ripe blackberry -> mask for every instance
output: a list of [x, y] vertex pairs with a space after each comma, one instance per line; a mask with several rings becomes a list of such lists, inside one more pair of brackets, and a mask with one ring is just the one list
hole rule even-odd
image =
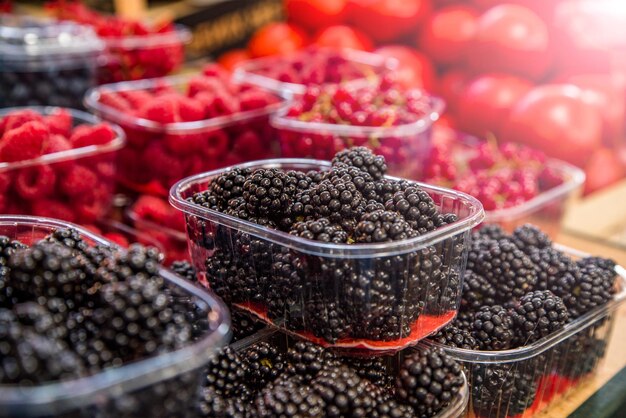
[[246, 201], [243, 197], [239, 197], [230, 200], [227, 206], [223, 212], [227, 215], [233, 216], [246, 221], [274, 229], [277, 229], [278, 225], [275, 220], [272, 219], [268, 216], [255, 214], [250, 212]]
[[335, 181], [325, 180], [303, 193], [297, 198], [302, 206], [302, 209], [299, 208], [293, 209], [297, 211], [303, 210], [302, 215], [328, 218], [331, 222], [341, 224], [343, 220], [350, 219], [357, 220], [364, 212], [364, 208], [366, 201], [353, 183], [348, 181]]
[[240, 356], [245, 366], [246, 372], [245, 382], [253, 389], [260, 389], [276, 379], [286, 369], [286, 365], [281, 354], [276, 347], [266, 342], [261, 341], [246, 349]]
[[233, 252], [227, 249], [225, 250], [218, 248], [206, 261], [206, 275], [210, 288], [228, 304], [233, 303], [247, 302], [253, 300], [260, 300], [261, 298], [257, 281], [257, 274], [253, 267], [240, 258], [234, 256]]
[[455, 327], [461, 330], [471, 332], [473, 325], [474, 312], [460, 311], [450, 325]]
[[576, 264], [581, 267], [595, 266], [603, 270], [608, 274], [615, 275], [615, 270], [616, 264], [614, 260], [606, 258], [600, 257], [586, 257], [577, 261]]
[[376, 393], [372, 391], [373, 386], [366, 380], [359, 377], [357, 373], [346, 365], [339, 366], [328, 367], [321, 371], [311, 383], [314, 392], [320, 396], [325, 403], [325, 416], [334, 417], [344, 416], [365, 417], [371, 416], [376, 406]]
[[332, 343], [352, 335], [352, 325], [347, 316], [342, 302], [335, 297], [325, 297], [319, 289], [311, 295], [305, 302], [303, 320], [305, 329], [317, 337], [320, 337]]
[[347, 356], [340, 358], [344, 363], [355, 371], [361, 378], [366, 379], [383, 390], [390, 392], [395, 389], [394, 387], [395, 379], [391, 370], [393, 361], [393, 356], [359, 357]]
[[373, 154], [372, 151], [365, 147], [354, 147], [339, 152], [335, 155], [332, 161], [333, 166], [341, 163], [355, 167], [367, 173], [375, 180], [379, 180], [386, 174], [387, 166], [384, 157]]
[[347, 232], [346, 233], [340, 225], [332, 224], [327, 218], [318, 218], [320, 219], [299, 222], [293, 225], [290, 234], [298, 236], [302, 238], [323, 242], [334, 243], [348, 243], [349, 239]]
[[192, 416], [230, 418], [248, 418], [250, 413], [250, 408], [249, 403], [238, 397], [229, 397], [225, 398], [219, 394], [214, 390], [210, 388], [204, 388], [201, 392], [199, 401], [196, 407], [192, 413]]
[[385, 208], [389, 211], [395, 211], [402, 215], [414, 230], [421, 234], [434, 230], [436, 227], [435, 222], [435, 218], [438, 213], [437, 207], [431, 197], [426, 192], [415, 185], [407, 184], [409, 187], [403, 187], [401, 191], [396, 192], [390, 199], [385, 202]]
[[536, 269], [534, 263], [511, 241], [507, 239], [503, 239], [498, 241], [491, 241], [488, 245], [487, 249], [481, 251], [475, 263], [474, 272], [480, 274], [493, 285], [496, 291], [496, 302], [503, 303], [509, 302], [510, 300], [519, 298], [528, 292], [534, 289], [538, 279]]
[[231, 310], [231, 326], [233, 333], [232, 342], [235, 342], [252, 335], [258, 331], [264, 328], [264, 324], [251, 318], [247, 315], [236, 310]]
[[321, 171], [315, 170], [311, 170], [305, 173], [307, 178], [310, 179], [310, 186], [314, 186], [314, 185], [318, 184], [325, 179], [328, 173], [328, 172]]
[[12, 240], [6, 236], [0, 236], [0, 267], [5, 267], [7, 264], [10, 257], [16, 250], [23, 249], [27, 248], [27, 246], [16, 240]]
[[472, 335], [478, 343], [480, 350], [496, 351], [497, 350], [505, 350], [511, 348], [514, 337], [514, 324], [512, 316], [509, 311], [498, 305], [482, 307], [479, 311], [475, 313], [472, 328]]
[[441, 350], [433, 347], [421, 349], [406, 355], [401, 365], [396, 382], [396, 393], [399, 400], [412, 406], [418, 417], [432, 417], [451, 403], [462, 387], [464, 381], [461, 365]]
[[606, 304], [612, 297], [615, 292], [615, 275], [593, 265], [589, 265], [581, 268], [577, 271], [569, 272], [555, 281], [549, 284], [549, 289], [554, 294], [562, 298], [564, 303], [568, 309], [570, 318], [575, 319], [597, 307]]
[[399, 241], [416, 237], [418, 234], [398, 213], [390, 211], [376, 211], [362, 216], [360, 221], [357, 225], [355, 231], [355, 241], [358, 243], [371, 243]]
[[376, 402], [375, 408], [371, 416], [373, 418], [415, 418], [416, 414], [411, 406], [400, 403], [392, 398], [388, 398], [388, 399], [381, 401]]
[[534, 225], [526, 224], [515, 229], [511, 237], [513, 241], [521, 250], [527, 254], [531, 253], [533, 250], [538, 249], [550, 248], [552, 246], [552, 242], [548, 235], [535, 226]]
[[227, 207], [227, 203], [222, 204], [216, 195], [210, 190], [200, 192], [196, 193], [192, 196], [187, 198], [186, 200], [191, 203], [201, 206], [205, 208], [217, 211], [223, 211]]
[[473, 234], [475, 239], [482, 240], [480, 239], [491, 240], [499, 240], [507, 237], [506, 233], [499, 225], [495, 224], [489, 224], [482, 226]]
[[595, 334], [596, 328], [592, 327], [573, 335], [557, 345], [551, 358], [558, 360], [554, 362], [555, 370], [558, 375], [574, 378], [578, 378], [587, 375], [595, 369], [599, 360], [605, 356], [607, 345], [606, 339], [602, 337], [597, 338]]
[[513, 316], [513, 320], [516, 328], [515, 345], [520, 346], [530, 344], [560, 329], [567, 323], [569, 318], [567, 309], [560, 297], [554, 295], [549, 291], [534, 291], [523, 296], [515, 305]]
[[86, 252], [89, 246], [82, 238], [79, 232], [72, 228], [59, 228], [52, 233], [46, 237], [46, 240], [52, 242], [57, 242], [69, 248], [77, 250], [81, 252]]
[[320, 371], [326, 366], [330, 366], [339, 364], [336, 358], [331, 352], [327, 351], [322, 347], [309, 342], [301, 341], [296, 341], [288, 350], [286, 356], [288, 362], [293, 370], [293, 372], [302, 378], [304, 383], [308, 383], [317, 376]]
[[475, 364], [472, 369], [471, 382], [473, 412], [478, 416], [497, 418], [502, 418], [520, 415], [532, 405], [536, 396], [539, 378], [542, 372], [536, 370], [532, 362], [524, 361], [523, 362], [498, 364]]
[[466, 270], [463, 284], [461, 300], [461, 310], [472, 312], [476, 311], [483, 306], [488, 306], [495, 305], [495, 300], [496, 292], [494, 286], [486, 279], [480, 275], [476, 274], [469, 270]]
[[331, 169], [326, 178], [333, 183], [342, 182], [350, 182], [354, 184], [356, 188], [363, 196], [367, 200], [371, 200], [376, 199], [377, 195], [376, 190], [376, 185], [373, 178], [367, 172], [363, 171], [358, 168], [341, 163], [338, 163]]
[[96, 282], [103, 283], [110, 283], [125, 280], [133, 275], [142, 274], [146, 276], [152, 276], [158, 273], [159, 264], [163, 257], [159, 250], [153, 247], [147, 247], [137, 244], [133, 244], [125, 251], [112, 251], [107, 254], [105, 253], [96, 272], [95, 278]]
[[284, 171], [275, 168], [265, 169], [261, 168], [254, 171], [245, 181], [243, 185], [243, 192], [242, 196], [246, 203], [246, 208], [250, 214], [255, 215], [267, 216], [284, 212], [293, 199], [296, 193], [296, 189], [291, 180]]
[[206, 197], [213, 196], [216, 198], [215, 203], [220, 210], [224, 210], [231, 199], [243, 196], [243, 191], [244, 183], [251, 174], [252, 170], [248, 168], [235, 168], [222, 174], [212, 181], [209, 187], [209, 195], [204, 197], [198, 196], [198, 200], [194, 195], [194, 202], [203, 206], [207, 204], [212, 205], [214, 204]]
[[189, 262], [185, 260], [177, 260], [172, 263], [170, 267], [172, 271], [173, 271], [180, 276], [191, 282], [196, 282], [197, 280], [195, 267]]
[[534, 287], [538, 290], [547, 290], [555, 283], [559, 281], [563, 277], [568, 274], [575, 275], [579, 275], [579, 269], [574, 261], [560, 251], [550, 247], [551, 248], [538, 249], [532, 250], [529, 255], [531, 261], [535, 264], [538, 277], [537, 285]]
[[298, 377], [290, 376], [285, 376], [285, 378], [281, 378], [261, 391], [254, 403], [255, 409], [252, 413], [252, 417], [265, 418], [287, 418], [291, 417], [304, 418], [317, 418], [323, 416], [324, 406], [324, 402], [320, 396], [314, 392], [313, 388], [308, 386], [303, 385]]
[[448, 325], [429, 338], [434, 341], [445, 346], [471, 350], [478, 350], [478, 343], [468, 330], [458, 328], [453, 325]]
[[307, 281], [305, 278], [305, 273], [308, 269], [304, 259], [294, 252], [290, 251], [286, 248], [283, 248], [273, 254], [270, 274], [271, 280], [266, 289], [265, 305], [267, 306], [269, 318], [279, 320], [288, 319], [289, 315], [290, 307], [296, 305], [301, 306], [307, 287]]
[[203, 387], [224, 398], [239, 398], [243, 400], [249, 400], [251, 392], [247, 384], [246, 379], [247, 373], [246, 364], [241, 358], [238, 353], [229, 347], [224, 347], [221, 352], [211, 359], [206, 369], [204, 378], [202, 383]]

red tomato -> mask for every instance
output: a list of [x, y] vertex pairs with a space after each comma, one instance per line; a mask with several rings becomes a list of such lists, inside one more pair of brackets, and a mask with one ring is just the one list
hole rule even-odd
[[249, 60], [251, 57], [247, 50], [243, 49], [235, 49], [227, 51], [218, 57], [217, 62], [227, 70], [232, 71], [237, 64], [244, 61]]
[[468, 83], [458, 99], [457, 115], [459, 128], [468, 133], [482, 137], [490, 132], [505, 141], [509, 139], [505, 136], [501, 136], [501, 130], [502, 124], [515, 104], [534, 87], [532, 83], [519, 77], [499, 74], [489, 74], [476, 78]]
[[512, 4], [524, 6], [528, 8], [543, 17], [550, 18], [552, 17], [558, 4], [564, 1], [562, 0], [473, 0], [473, 3], [484, 10], [502, 4]]
[[448, 113], [456, 114], [459, 99], [464, 90], [469, 79], [467, 74], [460, 70], [452, 70], [443, 74], [438, 83], [436, 92], [446, 103], [446, 109]]
[[285, 7], [289, 21], [293, 22], [304, 28], [314, 31], [325, 25], [333, 25], [342, 23], [346, 6], [346, 0], [285, 0]]
[[305, 46], [307, 42], [307, 37], [303, 30], [296, 26], [291, 24], [276, 22], [278, 23], [271, 23], [258, 30], [249, 41], [248, 45], [248, 49], [252, 57], [259, 57], [273, 55], [284, 55], [298, 50]]
[[471, 39], [475, 32], [478, 15], [473, 8], [462, 6], [450, 6], [434, 12], [423, 26], [418, 42], [422, 50], [439, 65], [458, 64], [463, 60], [464, 50], [467, 46], [468, 40]]
[[601, 146], [602, 132], [602, 118], [597, 108], [585, 101], [583, 91], [576, 86], [565, 84], [551, 84], [536, 87], [527, 94], [514, 106], [502, 128], [502, 137], [509, 141], [518, 142], [542, 150], [548, 155], [570, 162], [579, 166], [584, 166], [592, 152]]
[[373, 43], [365, 34], [349, 26], [343, 25], [336, 25], [324, 28], [315, 36], [313, 43], [322, 46], [338, 48], [347, 48], [370, 51], [373, 50]]
[[477, 72], [500, 72], [509, 73], [536, 80], [542, 79], [548, 71], [552, 63], [552, 54], [548, 28], [542, 19], [530, 10], [521, 6], [505, 4], [491, 8], [479, 18], [474, 36], [466, 49], [468, 63], [471, 69]]
[[349, 21], [377, 41], [383, 43], [388, 43], [400, 40], [404, 36], [416, 33], [421, 24], [430, 13], [432, 8], [431, 0], [349, 0], [347, 12]]
[[585, 167], [586, 179], [584, 189], [584, 194], [587, 195], [610, 185], [620, 180], [626, 175], [626, 171], [622, 165], [620, 160], [613, 150], [606, 148], [600, 148], [595, 151], [590, 158]]
[[435, 69], [431, 61], [423, 54], [409, 47], [398, 45], [390, 45], [378, 49], [374, 52], [388, 58], [393, 58], [397, 59], [399, 64], [395, 72], [398, 81], [406, 87], [411, 88], [411, 87], [420, 88], [430, 92], [434, 91], [436, 83], [436, 74]]

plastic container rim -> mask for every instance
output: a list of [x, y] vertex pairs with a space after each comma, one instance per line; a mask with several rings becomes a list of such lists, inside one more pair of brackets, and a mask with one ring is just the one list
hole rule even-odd
[[[277, 59], [286, 59], [301, 56], [312, 50], [310, 47], [287, 56], [277, 57], [276, 56], [264, 57], [247, 60], [236, 65], [232, 75], [233, 80], [252, 83], [256, 85], [263, 86], [271, 90], [276, 91], [288, 90], [296, 94], [303, 94], [306, 90], [306, 85], [297, 83], [285, 82], [263, 75], [253, 72], [260, 65], [265, 65]], [[397, 59], [370, 52], [346, 48], [339, 49], [327, 47], [317, 47], [315, 51], [332, 52], [337, 52], [343, 55], [345, 59], [360, 64], [372, 67], [383, 67], [390, 70], [396, 69], [399, 63]], [[348, 82], [362, 80], [358, 78]], [[366, 74], [363, 78], [367, 78]]]
[[[186, 281], [164, 267], [160, 267], [159, 274], [169, 282], [201, 300], [209, 306], [213, 312], [219, 312], [221, 324], [202, 339], [180, 349], [172, 352], [126, 364], [117, 368], [106, 369], [94, 375], [62, 382], [50, 383], [32, 387], [23, 387], [11, 385], [0, 385], [0, 409], [13, 408], [28, 408], [27, 415], [40, 411], [45, 414], [50, 412], [48, 408], [54, 403], [58, 408], [57, 413], [90, 405], [97, 399], [97, 393], [105, 390], [114, 395], [143, 388], [158, 382], [166, 380], [199, 368], [213, 356], [215, 350], [225, 344], [230, 332], [230, 314], [221, 300], [205, 290]], [[0, 215], [0, 225], [30, 225], [34, 228], [40, 226], [58, 228], [74, 228], [83, 236], [98, 244], [120, 249], [118, 245], [73, 223], [47, 218], [27, 216]]]
[[[484, 211], [480, 202], [473, 197], [461, 192], [411, 181], [425, 190], [438, 193], [467, 202], [470, 213], [464, 218], [440, 228], [414, 238], [390, 243], [362, 244], [357, 245], [325, 243], [304, 239], [278, 230], [274, 230], [216, 211], [196, 205], [187, 201], [183, 198], [182, 193], [192, 186], [199, 183], [206, 183], [209, 179], [236, 168], [277, 168], [287, 165], [304, 169], [312, 169], [329, 168], [332, 164], [327, 161], [307, 159], [271, 159], [245, 163], [191, 176], [181, 180], [171, 187], [169, 197], [170, 203], [176, 208], [190, 215], [194, 215], [232, 228], [246, 232], [258, 237], [303, 253], [327, 257], [356, 258], [384, 257], [414, 251], [469, 231], [484, 219]], [[399, 180], [394, 177], [386, 176], [385, 178]]]
[[426, 95], [429, 102], [429, 111], [417, 120], [413, 122], [395, 126], [386, 127], [347, 125], [336, 124], [324, 122], [311, 122], [299, 120], [286, 116], [292, 103], [290, 102], [286, 103], [271, 117], [270, 122], [273, 127], [277, 129], [324, 135], [336, 135], [352, 137], [360, 137], [365, 136], [379, 138], [412, 136], [422, 133], [431, 127], [433, 123], [437, 121], [442, 113], [445, 109], [445, 102], [436, 96]]
[[177, 239], [181, 241], [186, 241], [187, 237], [185, 233], [168, 227], [163, 226], [153, 221], [144, 219], [139, 217], [136, 211], [132, 210], [132, 205], [125, 210], [125, 214], [135, 225], [142, 224], [147, 227], [153, 229], [166, 233]]
[[174, 30], [169, 32], [157, 33], [119, 37], [112, 37], [100, 36], [100, 39], [103, 40], [107, 48], [118, 48], [141, 49], [162, 46], [167, 46], [178, 43], [186, 44], [190, 42], [192, 38], [191, 31], [185, 26], [177, 23]]
[[[98, 145], [92, 145], [43, 155], [39, 157], [32, 159], [13, 162], [0, 162], [0, 172], [21, 168], [45, 164], [51, 164], [71, 160], [75, 160], [109, 152], [113, 152], [122, 148], [126, 142], [126, 136], [123, 130], [117, 125], [106, 121], [116, 133], [116, 137], [106, 144]], [[33, 110], [42, 115], [47, 116], [54, 111], [59, 109], [63, 109], [69, 112], [72, 117], [72, 122], [77, 121], [83, 123], [87, 123], [92, 125], [103, 122], [100, 118], [89, 113], [70, 108], [50, 106], [20, 106], [0, 109], [0, 119], [9, 113], [22, 110]]]
[[172, 86], [185, 84], [194, 77], [201, 75], [201, 72], [189, 75], [169, 76], [142, 80], [128, 81], [106, 84], [92, 88], [86, 92], [83, 102], [87, 109], [117, 123], [142, 128], [149, 131], [162, 133], [177, 134], [200, 133], [212, 129], [217, 129], [233, 125], [240, 122], [268, 115], [280, 108], [288, 97], [269, 91], [278, 101], [263, 108], [239, 112], [229, 115], [215, 117], [198, 121], [186, 122], [179, 122], [164, 124], [122, 112], [110, 106], [102, 104], [99, 100], [103, 91], [115, 92], [151, 89], [160, 85]]
[[[442, 344], [426, 340], [425, 343], [442, 349], [457, 360], [463, 362], [488, 364], [516, 362], [532, 358], [552, 348], [561, 342], [587, 328], [613, 311], [626, 300], [626, 268], [616, 264], [615, 272], [618, 277], [618, 282], [620, 289], [608, 303], [603, 306], [598, 307], [578, 318], [560, 330], [529, 345], [513, 349], [497, 351], [470, 350], [446, 346]], [[583, 258], [589, 256], [589, 254], [555, 243], [555, 248], [569, 255]]]

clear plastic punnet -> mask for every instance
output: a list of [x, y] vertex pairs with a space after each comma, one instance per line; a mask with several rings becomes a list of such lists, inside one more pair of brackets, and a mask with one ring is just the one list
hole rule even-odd
[[[37, 158], [13, 162], [0, 162], [0, 176], [5, 187], [2, 191], [7, 198], [0, 200], [0, 213], [9, 213], [52, 217], [83, 224], [90, 224], [104, 217], [112, 204], [115, 188], [116, 161], [117, 153], [125, 145], [125, 134], [119, 126], [111, 125], [116, 134], [115, 138], [104, 144], [87, 146], [45, 154]], [[62, 109], [70, 113], [73, 126], [97, 124], [103, 122], [98, 118], [85, 112], [71, 109]], [[56, 107], [21, 107], [0, 109], [0, 121], [9, 113], [20, 110], [32, 110], [43, 116], [52, 115], [60, 109]], [[95, 187], [92, 183], [87, 191], [83, 185], [87, 176], [95, 180]], [[79, 179], [75, 179], [77, 172]]]
[[57, 22], [46, 20], [36, 20], [28, 17], [0, 14], [0, 107], [48, 105], [76, 108], [82, 108], [82, 98], [85, 92], [96, 84], [96, 73], [104, 45], [91, 28], [70, 22]]
[[420, 178], [424, 164], [431, 148], [432, 125], [439, 117], [445, 108], [444, 101], [435, 97], [427, 97], [428, 104], [423, 116], [413, 122], [401, 125], [384, 127], [347, 125], [319, 122], [302, 121], [288, 116], [290, 106], [286, 105], [272, 116], [271, 123], [277, 131], [282, 158], [310, 158], [330, 161], [338, 151], [355, 146], [364, 146], [371, 149], [374, 153], [385, 157], [389, 173], [394, 176], [410, 179]]
[[[593, 310], [569, 323], [562, 329], [532, 344], [519, 348], [500, 351], [482, 351], [453, 348], [426, 340], [426, 343], [441, 347], [450, 355], [463, 364], [470, 388], [470, 406], [467, 417], [497, 418], [513, 417], [525, 418], [537, 415], [546, 408], [556, 403], [590, 378], [598, 368], [601, 360], [605, 357], [615, 320], [615, 311], [626, 299], [626, 270], [620, 266], [616, 266], [617, 292], [609, 303]], [[589, 255], [561, 246], [555, 247], [573, 258], [582, 258]]]
[[397, 67], [397, 61], [374, 53], [349, 49], [334, 50], [330, 48], [311, 47], [286, 56], [276, 56], [259, 58], [243, 62], [237, 65], [233, 74], [234, 80], [251, 84], [280, 93], [290, 92], [296, 94], [301, 94], [305, 92], [308, 85], [315, 85], [365, 82]]
[[[0, 417], [35, 417], [40, 418], [53, 416], [65, 418], [88, 417], [134, 418], [141, 416], [152, 417], [191, 416], [187, 409], [193, 407], [198, 391], [203, 367], [227, 341], [230, 330], [230, 319], [228, 311], [220, 300], [204, 290], [193, 285], [166, 269], [162, 268], [158, 272], [179, 296], [194, 302], [199, 309], [206, 310], [208, 315], [204, 334], [195, 342], [178, 350], [126, 364], [116, 368], [110, 368], [93, 375], [77, 379], [28, 387], [4, 385], [0, 391]], [[52, 219], [22, 216], [4, 216], [0, 217], [0, 234], [27, 244], [37, 241], [59, 228], [75, 228], [89, 245], [115, 246], [115, 244], [76, 225]]]
[[[121, 111], [101, 102], [102, 94], [124, 92], [155, 91], [166, 88], [181, 92], [186, 90], [193, 76], [173, 76], [161, 78], [117, 83], [100, 86], [90, 91], [85, 97], [85, 104], [89, 110], [106, 120], [119, 124], [125, 130], [129, 144], [120, 152], [118, 180], [124, 186], [138, 192], [166, 196], [171, 185], [182, 178], [201, 172], [251, 160], [276, 157], [279, 151], [275, 133], [269, 123], [269, 116], [283, 104], [282, 98], [275, 96], [276, 102], [262, 108], [238, 112], [231, 115], [215, 117], [199, 121], [162, 124]], [[185, 149], [180, 149], [176, 144], [185, 141]]]
[[432, 198], [442, 213], [454, 213], [459, 220], [416, 238], [389, 243], [352, 245], [316, 242], [265, 227], [196, 205], [189, 200], [195, 193], [203, 191], [221, 174], [235, 168], [276, 168], [302, 171], [330, 169], [330, 162], [300, 159], [279, 159], [254, 162], [198, 175], [180, 181], [170, 190], [170, 203], [185, 214], [189, 247], [192, 259], [198, 271], [204, 274], [211, 288], [233, 306], [253, 313], [266, 322], [322, 345], [353, 350], [396, 351], [416, 343], [452, 320], [458, 309], [470, 230], [481, 222], [484, 216], [483, 208], [476, 199], [462, 193], [423, 184], [419, 184]]

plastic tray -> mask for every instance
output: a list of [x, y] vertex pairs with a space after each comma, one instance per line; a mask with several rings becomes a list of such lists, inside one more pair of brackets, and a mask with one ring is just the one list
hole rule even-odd
[[[296, 94], [301, 94], [305, 92], [307, 87], [307, 82], [298, 83], [296, 80], [288, 82], [277, 79], [267, 73], [282, 65], [289, 66], [297, 62], [305, 65], [315, 58], [326, 57], [326, 65], [321, 65], [327, 70], [329, 54], [340, 55], [356, 74], [341, 77], [341, 82], [364, 82], [371, 78], [397, 67], [397, 61], [369, 52], [348, 49], [344, 49], [339, 51], [328, 48], [318, 48], [312, 47], [287, 56], [275, 57], [267, 57], [250, 60], [241, 63], [236, 66], [233, 75], [234, 80], [251, 84], [279, 93], [290, 92]], [[301, 70], [297, 71], [292, 68], [294, 78], [300, 76]], [[321, 84], [333, 84], [325, 83], [322, 80]]]
[[184, 60], [185, 45], [191, 41], [191, 32], [185, 27], [177, 24], [174, 31], [144, 35], [130, 36], [119, 38], [102, 38], [106, 46], [106, 64], [99, 69], [99, 83], [108, 83], [162, 77], [172, 73], [180, 67]]
[[102, 43], [90, 28], [69, 22], [57, 22], [0, 14], [0, 107], [35, 105], [50, 105], [77, 108], [82, 108], [82, 98], [85, 92], [96, 84], [96, 72], [103, 47]]
[[[443, 346], [437, 343], [427, 342], [440, 347], [463, 364], [470, 386], [470, 410], [468, 417], [478, 416], [484, 418], [500, 418], [512, 416], [519, 418], [532, 416], [566, 396], [596, 371], [599, 363], [605, 355], [615, 320], [613, 313], [626, 299], [626, 270], [620, 266], [616, 266], [619, 290], [611, 302], [590, 312], [571, 322], [561, 330], [530, 345], [515, 349], [494, 352], [460, 349]], [[495, 376], [505, 376], [506, 385], [501, 385], [494, 391], [489, 391], [493, 386], [485, 383], [492, 380], [496, 383]], [[589, 255], [560, 246], [558, 248], [574, 258], [581, 258]]]
[[[191, 257], [198, 271], [204, 274], [215, 292], [238, 307], [251, 311], [268, 323], [276, 325], [319, 344], [354, 350], [396, 351], [415, 343], [452, 320], [458, 310], [461, 284], [467, 255], [466, 246], [470, 230], [484, 218], [482, 207], [476, 199], [458, 192], [421, 184], [443, 212], [457, 214], [459, 221], [413, 239], [383, 244], [338, 245], [311, 241], [264, 227], [195, 205], [186, 199], [205, 189], [211, 181], [230, 169], [223, 169], [190, 177], [179, 182], [171, 188], [170, 203], [185, 214]], [[261, 168], [281, 168], [287, 170], [328, 170], [330, 162], [295, 159], [279, 159], [244, 164], [236, 167]], [[362, 292], [349, 284], [350, 280], [360, 284]], [[273, 262], [278, 258], [285, 267], [275, 270], [279, 265]], [[374, 274], [378, 288], [371, 290]], [[408, 303], [393, 303], [405, 297]]]
[[[217, 117], [201, 121], [163, 124], [124, 113], [111, 107], [100, 103], [100, 94], [105, 91], [125, 91], [152, 90], [160, 87], [169, 86], [178, 90], [186, 89], [188, 81], [194, 76], [174, 76], [169, 77], [109, 84], [93, 89], [85, 97], [85, 105], [94, 113], [109, 121], [120, 124], [127, 134], [129, 146], [120, 152], [119, 180], [122, 185], [141, 193], [159, 194], [166, 197], [172, 184], [184, 177], [204, 171], [254, 159], [274, 157], [279, 153], [274, 131], [269, 124], [269, 116], [282, 105], [282, 100], [264, 108], [241, 112], [232, 115]], [[210, 140], [213, 136], [226, 134], [228, 141], [227, 149], [217, 157], [198, 155], [176, 155], [166, 150], [164, 143], [167, 137], [170, 141], [189, 136], [197, 137], [197, 141]], [[237, 153], [233, 152], [241, 135], [249, 130], [261, 137], [264, 146], [248, 148], [240, 146]], [[151, 156], [156, 150], [151, 148], [160, 148], [161, 161], [156, 161]], [[168, 163], [167, 167], [162, 166], [164, 158]]]
[[[184, 408], [193, 403], [199, 386], [202, 368], [226, 342], [230, 329], [228, 311], [221, 301], [205, 291], [189, 283], [166, 269], [161, 268], [160, 273], [165, 280], [189, 297], [193, 297], [199, 306], [211, 308], [206, 336], [193, 344], [176, 351], [124, 365], [118, 368], [105, 370], [89, 377], [31, 387], [22, 387], [3, 385], [0, 391], [0, 416], [7, 417], [94, 417], [136, 417], [140, 416], [163, 417], [185, 416]], [[93, 245], [116, 245], [76, 225], [51, 219], [21, 216], [0, 216], [0, 234], [28, 243], [41, 239], [56, 229], [70, 227], [76, 229], [86, 241]]]
[[412, 123], [388, 127], [374, 127], [343, 125], [327, 123], [301, 121], [287, 116], [289, 105], [285, 106], [272, 116], [271, 123], [277, 130], [281, 149], [281, 157], [290, 158], [312, 158], [324, 160], [330, 160], [338, 151], [353, 146], [365, 146], [372, 149], [374, 153], [385, 156], [390, 175], [412, 179], [420, 178], [423, 166], [431, 148], [432, 125], [439, 117], [445, 106], [443, 101], [435, 97], [429, 97], [429, 110], [423, 117]]
[[[125, 143], [125, 134], [118, 126], [112, 125], [118, 136], [107, 144], [90, 146], [44, 155], [34, 159], [15, 162], [0, 162], [0, 175], [3, 179], [5, 199], [0, 200], [1, 213], [11, 213], [53, 217], [85, 224], [91, 223], [105, 216], [111, 206], [115, 185], [116, 155]], [[67, 189], [56, 187], [64, 178], [68, 169], [75, 165], [80, 165], [91, 170], [98, 177], [98, 187], [89, 192], [77, 194], [72, 193], [68, 194]], [[81, 124], [94, 124], [102, 122], [99, 118], [81, 111], [67, 109], [72, 116], [74, 126]], [[0, 119], [14, 110], [31, 109], [43, 115], [47, 115], [58, 109], [54, 107], [0, 108]], [[50, 183], [45, 187], [41, 186], [36, 194], [20, 191], [19, 183], [33, 184], [44, 179]]]

